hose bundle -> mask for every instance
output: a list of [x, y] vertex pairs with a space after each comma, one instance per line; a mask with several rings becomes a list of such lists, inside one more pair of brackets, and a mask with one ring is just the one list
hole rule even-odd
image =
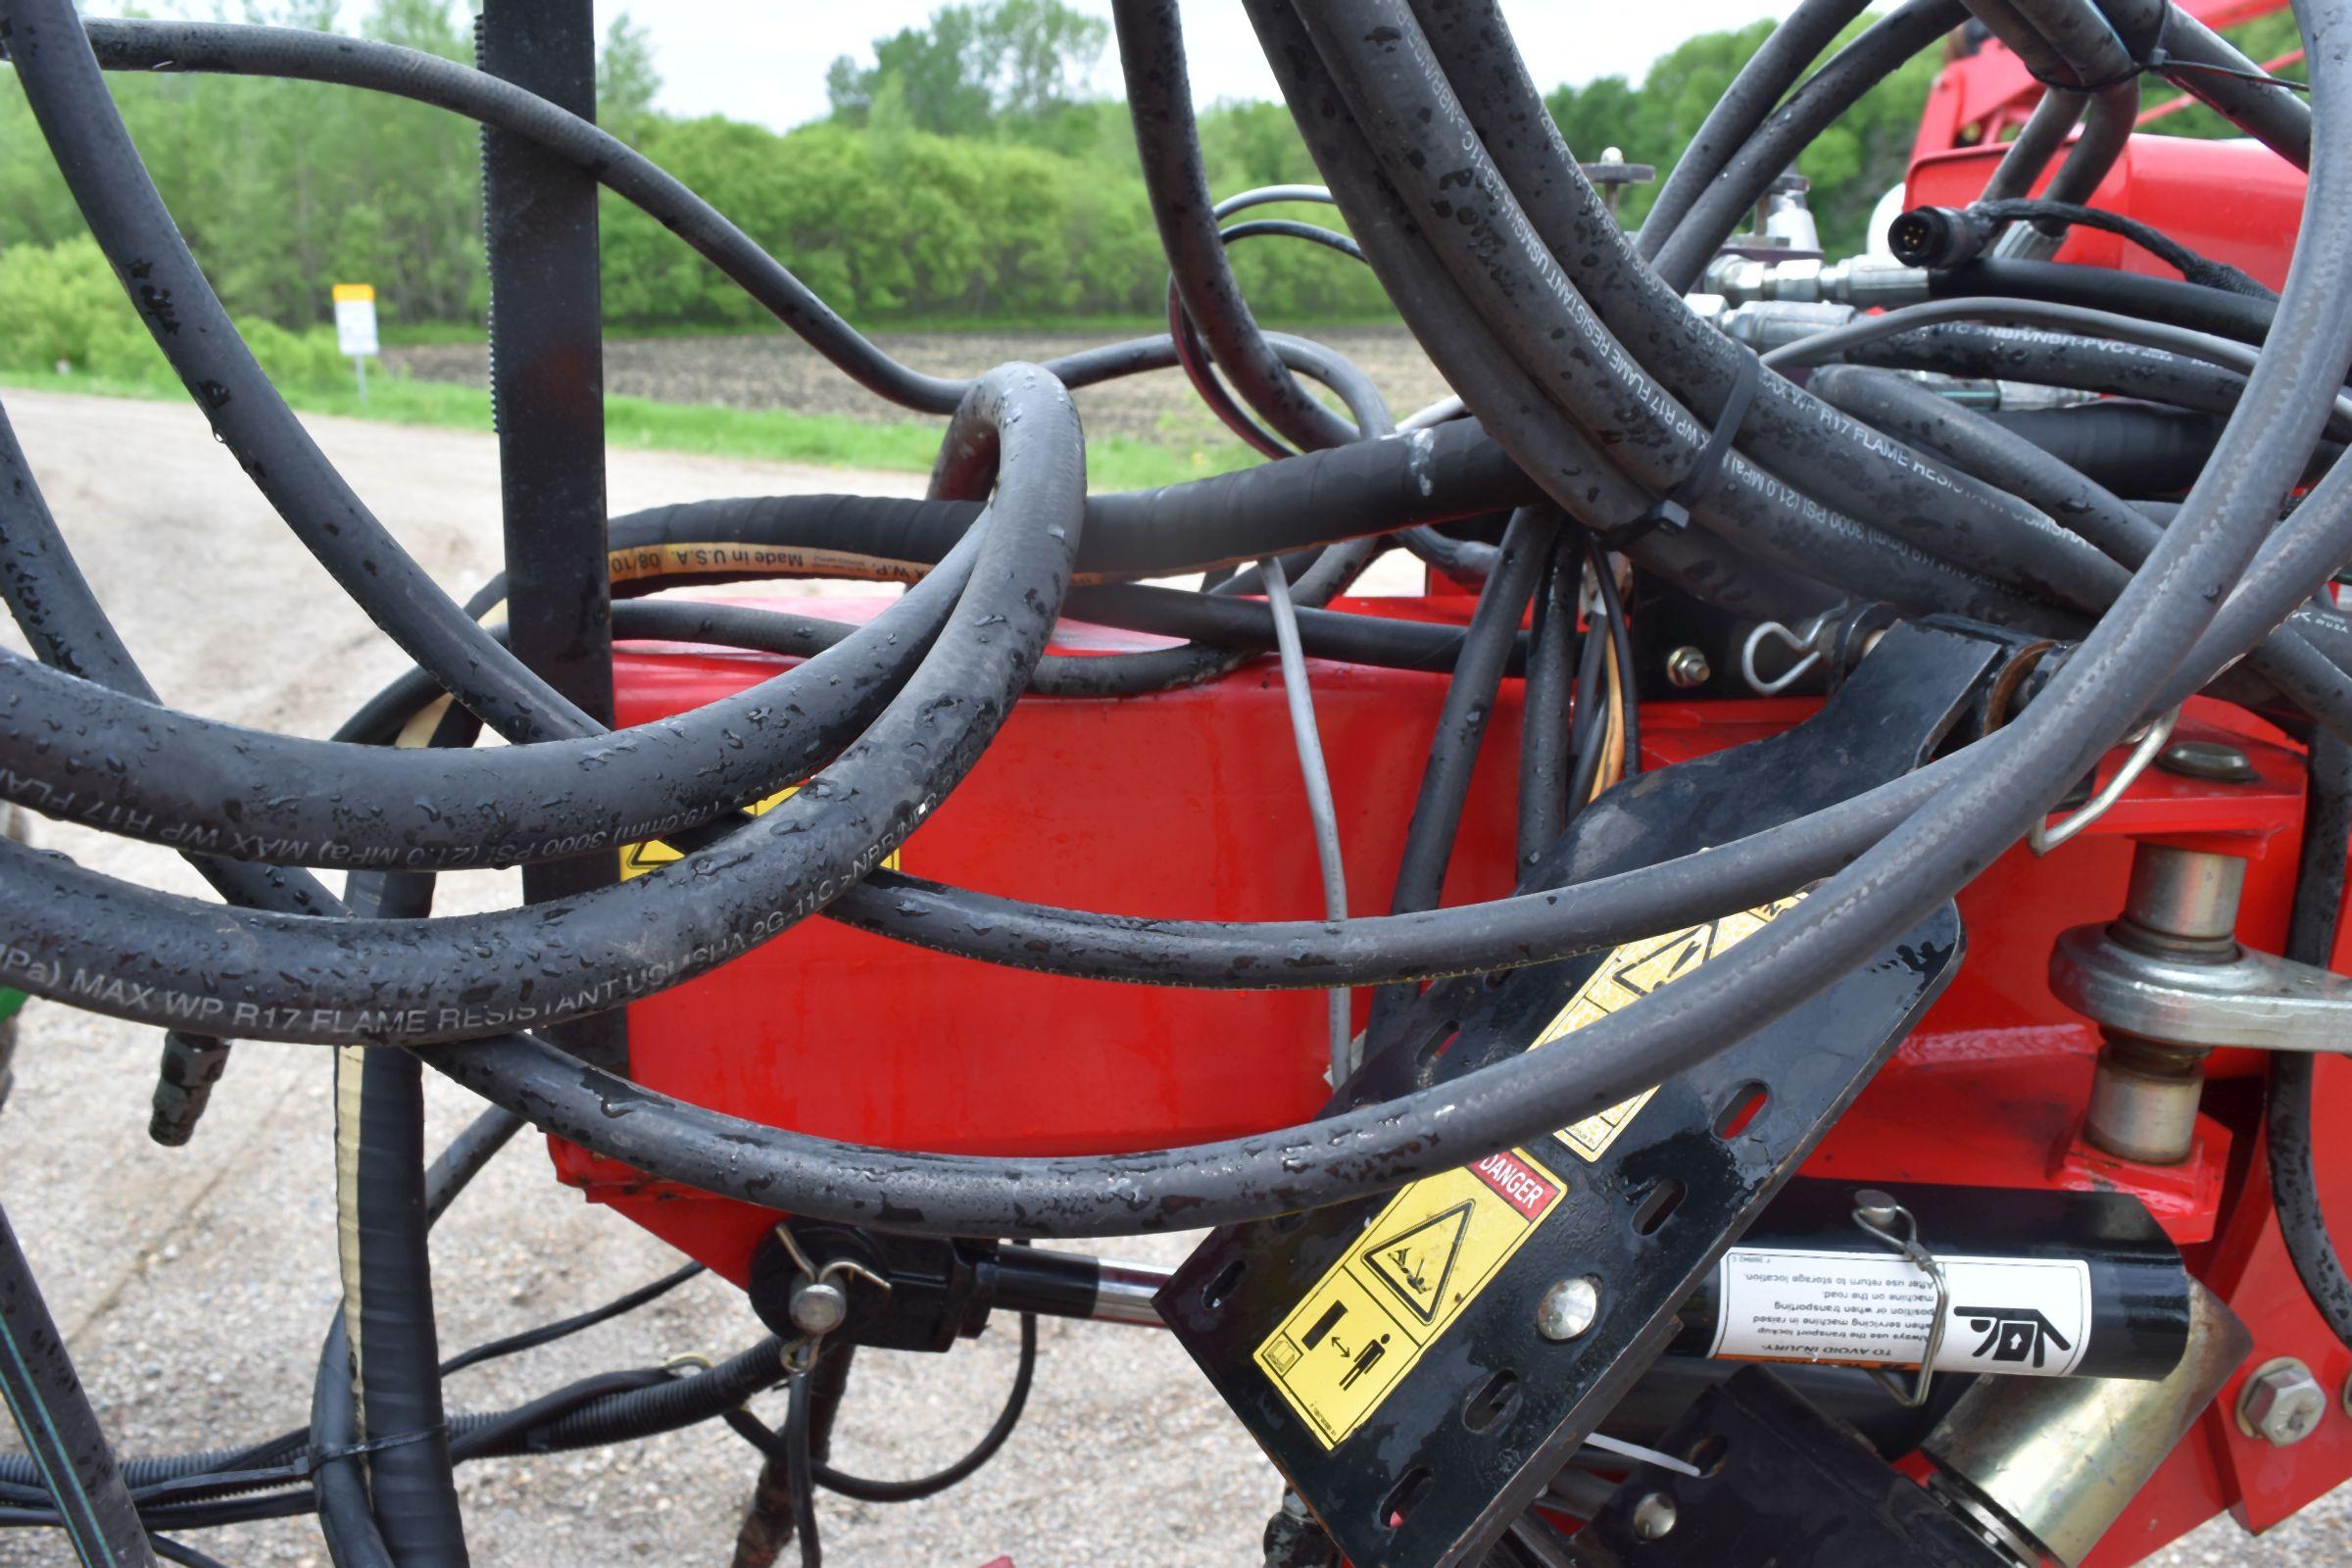
[[[128, 660], [0, 420], [0, 586], [38, 662], [0, 655], [0, 794], [34, 810], [101, 796], [126, 830], [188, 854], [224, 903], [161, 894], [0, 840], [0, 983], [203, 1039], [336, 1044], [403, 1068], [360, 1073], [353, 1157], [368, 1169], [350, 1322], [323, 1364], [313, 1434], [357, 1438], [369, 1407], [437, 1429], [440, 1402], [390, 1392], [432, 1353], [416, 1125], [415, 1061], [524, 1120], [659, 1178], [811, 1218], [991, 1239], [1105, 1236], [1260, 1218], [1390, 1189], [1578, 1120], [1704, 1058], [1831, 984], [1990, 864], [2125, 733], [2238, 665], [2271, 710], [2352, 735], [2352, 630], [2312, 596], [2352, 555], [2352, 472], [2334, 461], [2352, 335], [2352, 0], [2301, 0], [2312, 102], [2227, 74], [2243, 62], [2162, 0], [1907, 0], [1799, 80], [1861, 7], [1804, 0], [1715, 109], [1637, 235], [1625, 233], [1555, 129], [1493, 0], [1247, 0], [1251, 19], [1350, 238], [1467, 409], [1394, 419], [1366, 378], [1327, 348], [1260, 328], [1224, 259], [1235, 237], [1336, 239], [1304, 224], [1218, 225], [1193, 122], [1175, 0], [1116, 0], [1140, 159], [1170, 267], [1171, 333], [953, 380], [898, 365], [705, 201], [589, 122], [499, 77], [390, 45], [291, 29], [77, 18], [68, 0], [0, 0], [0, 36], [89, 227], [215, 429], [281, 517], [416, 666], [326, 743], [238, 729], [168, 708]], [[335, 83], [425, 102], [524, 139], [641, 207], [876, 397], [946, 420], [928, 498], [747, 498], [613, 519], [618, 594], [710, 580], [706, 542], [741, 548], [753, 571], [906, 579], [906, 596], [854, 632], [741, 608], [623, 602], [618, 629], [808, 655], [751, 690], [673, 719], [608, 734], [484, 629], [504, 583], [461, 605], [423, 574], [327, 463], [257, 366], [176, 230], [107, 95], [105, 70], [218, 72]], [[750, 1123], [584, 1065], [540, 1036], [693, 978], [817, 916], [980, 960], [1142, 985], [1335, 990], [1375, 985], [1373, 1050], [1420, 982], [1549, 961], [1746, 906], [1827, 877], [1801, 906], [1701, 971], [1584, 1030], [1577, 1053], [1535, 1052], [1401, 1097], [1248, 1139], [1117, 1156], [909, 1156]], [[1216, 677], [1277, 646], [1317, 656], [1453, 672], [1389, 915], [1282, 922], [1146, 921], [1010, 901], [879, 868], [971, 768], [1023, 693], [1129, 696]], [[2018, 196], [2065, 147], [2051, 206], [1996, 208], [2028, 228], [2082, 215], [2151, 61], [2310, 172], [2309, 205], [2279, 298], [2048, 266], [2026, 238], [1935, 278], [1936, 304], [1759, 362], [1682, 299], [1774, 176], [1864, 91], [1976, 10], [2051, 88], [1990, 194]], [[1989, 622], [2072, 645], [2008, 727], [1842, 808], [1646, 869], [1448, 908], [1439, 885], [1498, 683], [1527, 681], [1519, 854], [1531, 865], [1583, 803], [1641, 766], [1634, 655], [1613, 548], [1665, 586], [1754, 620], [1858, 602]], [[2210, 450], [2163, 527], [2016, 427], [1961, 412], [1874, 365], [1994, 374], [2025, 354], [2036, 379], [2197, 411]], [[1270, 461], [1245, 472], [1144, 494], [1091, 494], [1071, 389], [1179, 366]], [[375, 1503], [333, 1462], [317, 1473], [331, 1536], [364, 1539], [390, 1481], [407, 1518], [348, 1561], [461, 1562], [447, 1436], [373, 1465]], [[433, 918], [398, 889], [434, 870], [554, 861], [659, 835], [687, 853], [648, 875], [521, 909]], [[1325, 608], [1390, 547], [1484, 581], [1467, 630], [1421, 627]], [[1093, 660], [1045, 655], [1061, 612], [1177, 635], [1181, 648]], [[427, 748], [384, 744], [445, 696], [462, 717]], [[346, 906], [308, 872], [368, 872]], [[742, 808], [792, 783], [799, 793], [757, 819]], [[1198, 592], [1133, 581], [1201, 570]], [[1809, 385], [1782, 369], [1844, 354]], [[518, 745], [467, 750], [479, 724]]]

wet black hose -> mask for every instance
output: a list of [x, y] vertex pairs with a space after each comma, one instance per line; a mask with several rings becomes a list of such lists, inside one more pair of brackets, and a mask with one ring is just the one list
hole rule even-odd
[[1665, 240], [1649, 253], [1661, 279], [1679, 293], [1694, 287], [1708, 265], [1776, 179], [1795, 162], [1798, 154], [1886, 76], [1968, 20], [1962, 0], [1907, 0], [1881, 18], [1801, 85], [1735, 154]]
[[1569, 761], [1570, 694], [1573, 687], [1579, 603], [1584, 566], [1581, 530], [1562, 529], [1556, 534], [1538, 598], [1524, 683], [1515, 863], [1522, 874], [1546, 851], [1565, 827]]
[[75, 201], [151, 334], [231, 453], [302, 542], [390, 637], [467, 707], [512, 739], [578, 732], [586, 716], [475, 626], [399, 545], [323, 456], [249, 351], [173, 223], [125, 130], [71, 0], [8, 0], [0, 6], [18, 77]]
[[1321, 405], [1289, 373], [1260, 333], [1225, 256], [1200, 149], [1178, 7], [1173, 0], [1115, 0], [1112, 13], [1141, 172], [1184, 312], [1243, 400], [1281, 434], [1303, 448], [1330, 447], [1354, 440], [1358, 433]]
[[2137, 317], [2256, 345], [2265, 342], [2277, 308], [2271, 300], [2174, 278], [2040, 261], [1981, 260], [1930, 273], [1931, 293], [1937, 298], [2006, 298], [2046, 301]]
[[[337, 1057], [337, 1162], [344, 1217], [346, 1321], [355, 1325], [363, 1431], [379, 1446], [368, 1457], [369, 1502], [389, 1555], [404, 1568], [464, 1568], [468, 1560], [436, 1367], [439, 1353], [429, 1249], [421, 1067], [401, 1053], [346, 1051]], [[430, 913], [432, 877], [369, 873], [351, 876], [344, 903], [357, 917], [415, 920]], [[436, 746], [470, 745], [477, 727], [471, 715], [453, 708], [439, 724]]]
[[1814, 60], [1854, 21], [1869, 9], [1868, 0], [1802, 0], [1747, 60], [1692, 136], [1654, 198], [1634, 239], [1641, 257], [1651, 259], [1730, 159], [1756, 134], [1770, 114]]
[[[333, 922], [220, 910], [99, 879], [62, 862], [43, 860], [33, 877], [0, 877], [0, 906], [15, 898], [49, 904], [59, 946], [27, 933], [16, 948], [35, 988], [74, 994], [73, 974], [112, 973], [124, 986], [116, 998], [173, 1024], [222, 1025], [246, 1037], [344, 1043], [463, 1038], [597, 1013], [709, 969], [812, 913], [873, 868], [969, 769], [1024, 686], [1055, 615], [1081, 527], [1082, 471], [1075, 416], [1065, 392], [1034, 368], [1006, 367], [979, 382], [943, 452], [941, 472], [951, 494], [985, 481], [1003, 448], [994, 524], [980, 533], [971, 583], [923, 663], [858, 742], [791, 800], [712, 849], [612, 887], [516, 911], [440, 920]], [[182, 940], [164, 938], [125, 967], [119, 922], [104, 957], [66, 929], [78, 915], [53, 897], [70, 887], [101, 901], [119, 894]], [[466, 1003], [450, 1005], [449, 976], [473, 974]]]
[[[2339, 1340], [2352, 1347], [2352, 1283], [2330, 1234], [2317, 1175], [2313, 1121], [2317, 1057], [2302, 1052], [2273, 1053], [2265, 1103], [2265, 1128], [2270, 1182], [2283, 1244], [2312, 1304]], [[2331, 966], [2352, 846], [2352, 744], [2329, 732], [2314, 736], [2308, 760], [2308, 787], [2297, 874], [2284, 956], [2325, 969]]]
[[[1392, 914], [1434, 908], [1443, 901], [1444, 884], [1475, 769], [1512, 645], [1564, 520], [1554, 508], [1531, 507], [1515, 513], [1504, 536], [1500, 562], [1480, 595], [1440, 711], [1407, 827], [1391, 900]], [[1386, 987], [1373, 994], [1366, 1055], [1381, 1050], [1387, 1030], [1415, 995], [1411, 987]]]
[[[1429, 1092], [1445, 1101], [1451, 1133], [1436, 1130], [1419, 1096], [1323, 1121], [1308, 1141], [1284, 1135], [1133, 1160], [1114, 1177], [1087, 1162], [1022, 1166], [1020, 1213], [990, 1187], [1012, 1173], [991, 1161], [943, 1160], [916, 1171], [860, 1164], [856, 1151], [833, 1151], [809, 1171], [785, 1169], [808, 1152], [772, 1136], [757, 1156], [732, 1147], [738, 1170], [758, 1163], [776, 1188], [813, 1188], [836, 1214], [858, 1214], [886, 1201], [924, 1229], [1015, 1219], [1022, 1235], [1075, 1226], [1199, 1223], [1308, 1204], [1421, 1174], [1610, 1102], [1606, 1096], [1656, 1080], [1709, 1041], [1738, 1037], [1872, 950], [1892, 922], [1916, 918], [2015, 837], [2139, 715], [2215, 610], [2205, 584], [2238, 577], [2311, 449], [2352, 347], [2352, 290], [2347, 292], [2337, 161], [2323, 155], [2315, 168], [2312, 209], [2280, 310], [2294, 329], [2274, 334], [2250, 382], [2247, 400], [2188, 504], [2112, 612], [2001, 739], [1999, 768], [1975, 767], [1936, 794], [1925, 810], [1774, 925], [1720, 960], [1590, 1029], [1567, 1084], [1546, 1082], [1544, 1053], [1528, 1054]], [[571, 1079], [574, 1095], [545, 1084], [523, 1097], [512, 1054], [528, 1043], [509, 1041], [460, 1054], [435, 1053], [437, 1064], [501, 1096], [529, 1099], [593, 1147], [656, 1141], [639, 1135], [677, 1130], [683, 1108], [641, 1102], [617, 1122], [591, 1107], [613, 1092]], [[2342, 65], [2315, 46], [2324, 114], [2346, 86]], [[2314, 0], [2308, 27], [2331, 44], [2344, 20], [2339, 6]], [[1348, 1160], [1351, 1179], [1333, 1180], [1332, 1159]], [[698, 1177], [731, 1178], [696, 1159]]]

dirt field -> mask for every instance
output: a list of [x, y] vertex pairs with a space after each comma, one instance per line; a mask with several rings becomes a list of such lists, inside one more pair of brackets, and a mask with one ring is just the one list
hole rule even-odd
[[[606, 347], [609, 391], [667, 401], [842, 415], [862, 419], [903, 419], [906, 413], [870, 395], [793, 336], [771, 335], [613, 341]], [[1187, 447], [1218, 428], [1179, 372], [1170, 372], [1130, 378], [1077, 394], [1089, 434], [1112, 433]], [[1102, 344], [1107, 336], [1064, 333], [877, 334], [876, 342], [903, 362], [925, 372], [967, 374], [1012, 359], [1040, 361]], [[1342, 352], [1373, 378], [1399, 416], [1448, 391], [1431, 365], [1401, 328], [1318, 329], [1314, 338]], [[390, 349], [385, 363], [419, 378], [487, 385], [486, 355], [478, 344]]]
[[[312, 1047], [241, 1046], [191, 1147], [165, 1152], [145, 1138], [155, 1032], [36, 1001], [25, 1011], [16, 1093], [0, 1116], [0, 1191], [112, 1437], [128, 1456], [219, 1446], [297, 1427], [337, 1289], [328, 1054]], [[242, 723], [321, 736], [401, 662], [294, 543], [188, 406], [10, 393], [8, 411], [83, 566], [168, 700]], [[993, 1467], [943, 1499], [897, 1509], [824, 1500], [827, 1560], [840, 1568], [975, 1568], [1005, 1552], [1022, 1568], [1250, 1568], [1276, 1490], [1270, 1470], [1169, 1339], [1151, 1331], [1050, 1323], [1030, 1415]], [[757, 1463], [740, 1440], [716, 1425], [627, 1448], [472, 1465], [461, 1473], [474, 1561], [490, 1568], [724, 1564]], [[447, 1350], [583, 1309], [676, 1265], [661, 1244], [552, 1182], [546, 1153], [526, 1136], [494, 1164], [433, 1236]], [[311, 422], [330, 457], [424, 565], [462, 595], [495, 567], [498, 552], [495, 451], [489, 438], [319, 418]], [[862, 1356], [846, 1407], [834, 1462], [871, 1476], [911, 1477], [958, 1455], [994, 1414], [1011, 1373], [1011, 1334], [1000, 1331], [944, 1358]], [[628, 1320], [453, 1379], [453, 1410], [493, 1410], [596, 1371], [738, 1350], [761, 1333], [735, 1292], [704, 1278]], [[848, 488], [913, 494], [918, 478], [618, 452], [610, 465], [615, 510], [697, 496]], [[2222, 1520], [2153, 1561], [2161, 1568], [2344, 1568], [2352, 1563], [2351, 1504], [2339, 1494], [2258, 1544]], [[326, 1555], [307, 1519], [201, 1533], [195, 1543], [233, 1567], [321, 1568]], [[200, 885], [168, 852], [44, 823], [40, 841], [103, 871], [188, 894]], [[491, 907], [515, 896], [511, 876], [445, 878], [444, 912]], [[69, 1555], [56, 1536], [0, 1531], [0, 1566], [58, 1565]], [[428, 1142], [437, 1148], [471, 1112], [469, 1098], [430, 1077]], [[1113, 1254], [1173, 1262], [1185, 1238], [1109, 1248]]]

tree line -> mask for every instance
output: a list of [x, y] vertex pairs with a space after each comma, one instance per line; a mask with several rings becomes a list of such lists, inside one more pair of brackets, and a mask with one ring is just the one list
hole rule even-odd
[[[1086, 94], [1107, 28], [1056, 0], [970, 0], [832, 64], [827, 118], [782, 132], [719, 117], [679, 118], [653, 110], [660, 83], [646, 32], [621, 18], [602, 43], [599, 76], [602, 122], [701, 193], [853, 320], [875, 325], [1153, 315], [1162, 307], [1166, 278], [1123, 104]], [[389, 326], [479, 322], [486, 301], [478, 208], [478, 138], [472, 123], [417, 104], [327, 85], [155, 72], [111, 77], [127, 124], [190, 243], [233, 315], [302, 332], [326, 319], [328, 282], [372, 281]], [[113, 289], [10, 71], [0, 72], [0, 356], [19, 363], [137, 357], [137, 327], [125, 312], [99, 308]], [[1668, 168], [1770, 24], [1695, 36], [1658, 60], [1639, 85], [1615, 76], [1555, 90], [1546, 101], [1572, 148], [1589, 159], [1615, 145], [1630, 159]], [[603, 215], [606, 314], [616, 331], [757, 326], [764, 314], [658, 223], [608, 194]], [[1897, 72], [1808, 152], [1801, 166], [1832, 251], [1857, 249], [1870, 206], [1900, 174], [1936, 62], [1923, 57]], [[1263, 238], [1235, 249], [1235, 269], [1259, 314], [1274, 322], [1380, 318], [1389, 307], [1368, 270], [1318, 247]], [[1311, 161], [1281, 105], [1247, 101], [1204, 110], [1200, 126], [1212, 190], [1317, 179]], [[361, 25], [367, 35], [459, 60], [471, 57], [468, 31], [448, 0], [378, 0]], [[257, 1], [246, 12], [283, 25], [331, 27], [336, 0]], [[1626, 213], [1639, 218], [1650, 192], [1635, 189]]]

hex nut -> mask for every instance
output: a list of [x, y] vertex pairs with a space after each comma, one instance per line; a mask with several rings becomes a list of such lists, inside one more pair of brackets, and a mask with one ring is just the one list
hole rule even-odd
[[2241, 1391], [2236, 1415], [2241, 1432], [2278, 1446], [2291, 1446], [2311, 1436], [2318, 1429], [2328, 1407], [2328, 1396], [2303, 1362], [2290, 1356], [2268, 1361], [2249, 1378]]
[[1694, 688], [1705, 684], [1711, 677], [1711, 665], [1703, 651], [1693, 646], [1683, 646], [1675, 649], [1667, 658], [1666, 670], [1670, 684], [1681, 689]]

